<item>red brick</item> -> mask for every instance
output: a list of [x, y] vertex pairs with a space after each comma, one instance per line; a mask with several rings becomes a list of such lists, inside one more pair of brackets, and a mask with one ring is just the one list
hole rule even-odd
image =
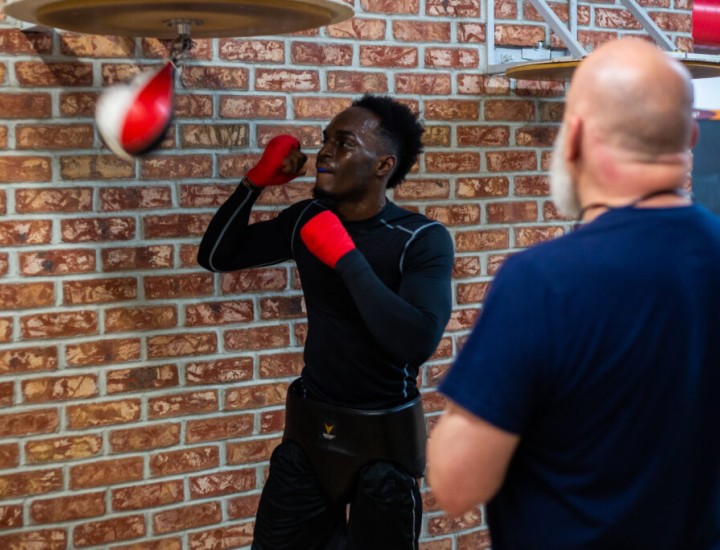
[[474, 304], [481, 303], [484, 299], [490, 284], [486, 282], [479, 282], [477, 283], [461, 283], [457, 285], [456, 289], [458, 305]]
[[397, 200], [409, 199], [414, 200], [427, 199], [445, 199], [449, 198], [449, 181], [436, 179], [434, 180], [429, 179], [427, 180], [407, 180], [394, 189], [394, 198]]
[[230, 389], [226, 392], [225, 409], [230, 410], [251, 409], [274, 405], [284, 404], [287, 391], [287, 384], [283, 383], [274, 383], [272, 384], [266, 384], [246, 386], [239, 388]]
[[109, 441], [112, 452], [117, 453], [144, 451], [159, 448], [173, 446], [179, 443], [180, 437], [180, 425], [173, 423], [164, 423], [152, 425], [132, 428], [113, 430], [109, 436]]
[[[167, 59], [171, 54], [173, 46], [174, 40], [145, 37], [141, 39], [141, 46], [143, 54], [147, 57], [153, 59]], [[189, 50], [183, 53], [182, 60], [208, 60], [212, 58], [212, 52], [213, 40], [208, 38], [204, 39], [200, 38], [195, 38], [191, 40], [191, 46]]]
[[405, 19], [398, 19], [393, 21], [392, 28], [393, 38], [398, 41], [415, 42], [433, 42], [446, 43], [451, 41], [451, 27], [449, 22], [440, 22], [416, 21]]
[[34, 283], [0, 284], [0, 309], [9, 310], [36, 308], [54, 304], [54, 286], [52, 282], [43, 283]]
[[0, 157], [0, 183], [47, 182], [51, 180], [52, 174], [52, 167], [49, 157], [33, 156], [13, 156], [11, 157]]
[[486, 153], [488, 171], [493, 172], [503, 172], [532, 171], [537, 170], [538, 166], [536, 153], [533, 151], [526, 151], [513, 149], [506, 151], [492, 151]]
[[211, 354], [217, 351], [217, 337], [215, 333], [210, 332], [208, 333], [185, 333], [154, 336], [148, 337], [147, 342], [147, 349], [148, 357], [153, 358], [176, 357]]
[[549, 97], [564, 97], [565, 91], [565, 86], [564, 82], [529, 80], [517, 79], [515, 92], [518, 97], [538, 97], [542, 98]]
[[617, 32], [606, 32], [586, 30], [579, 29], [577, 37], [579, 43], [584, 47], [589, 50], [597, 49], [599, 46], [607, 42], [617, 39], [619, 35]]
[[105, 279], [86, 279], [79, 281], [67, 281], [63, 283], [63, 303], [74, 305], [81, 304], [90, 304], [132, 300], [137, 297], [137, 280], [134, 278], [109, 278]]
[[282, 438], [272, 438], [270, 439], [265, 438], [238, 442], [229, 442], [226, 444], [227, 456], [227, 463], [232, 465], [254, 463], [268, 461], [274, 449], [280, 442]]
[[86, 435], [82, 436], [66, 436], [42, 440], [30, 441], [25, 443], [25, 459], [27, 463], [38, 463], [53, 462], [86, 458], [96, 456], [102, 451], [102, 438], [98, 435]]
[[506, 254], [492, 254], [488, 256], [487, 265], [487, 275], [496, 275], [502, 265], [509, 255]]
[[220, 114], [223, 118], [257, 119], [285, 119], [287, 114], [286, 100], [282, 97], [276, 96], [224, 96], [220, 97], [220, 106], [219, 110]]
[[12, 318], [8, 317], [0, 317], [0, 342], [7, 342], [11, 341], [13, 332], [13, 328], [14, 322]]
[[145, 331], [150, 330], [171, 328], [177, 326], [178, 319], [176, 310], [174, 306], [145, 306], [139, 307], [109, 308], [105, 314], [105, 324], [107, 332]]
[[135, 168], [134, 163], [120, 158], [114, 155], [74, 155], [70, 156], [65, 156], [60, 158], [60, 172], [63, 180], [108, 180], [127, 179], [135, 176]]
[[104, 492], [100, 492], [64, 497], [55, 497], [51, 499], [36, 500], [31, 503], [30, 510], [30, 514], [34, 523], [57, 523], [92, 517], [100, 516], [105, 514], [105, 505]]
[[46, 377], [22, 381], [22, 393], [25, 402], [32, 403], [41, 403], [62, 400], [87, 398], [98, 394], [97, 379], [96, 375], [80, 375], [76, 376]]
[[54, 347], [40, 347], [34, 346], [31, 348], [21, 348], [0, 351], [0, 375], [51, 370], [56, 370], [58, 366], [57, 355], [57, 349]]
[[60, 469], [53, 469], [51, 470], [36, 470], [0, 475], [0, 494], [5, 499], [23, 497], [56, 491], [62, 488], [62, 474]]
[[192, 178], [203, 178], [212, 176], [212, 158], [208, 155], [196, 154], [198, 155], [165, 155], [145, 158], [142, 162], [141, 169], [141, 175], [143, 179], [169, 179]]
[[479, 153], [473, 152], [461, 152], [457, 153], [445, 152], [425, 152], [426, 172], [456, 173], [461, 172], [480, 172], [480, 157]]
[[173, 249], [172, 245], [150, 245], [152, 246], [136, 247], [106, 248], [101, 250], [102, 263], [104, 272], [113, 271], [136, 271], [142, 269], [152, 269], [173, 268]]
[[113, 546], [111, 550], [182, 550], [182, 540], [176, 536], [171, 538], [155, 539], [125, 545]]
[[23, 338], [55, 338], [88, 335], [97, 333], [97, 313], [92, 311], [73, 311], [47, 314], [28, 315], [20, 319]]
[[96, 268], [95, 251], [90, 249], [66, 249], [62, 250], [53, 250], [24, 252], [19, 254], [20, 271], [23, 276], [50, 275], [61, 275], [94, 272]]
[[318, 66], [328, 65], [335, 66], [348, 66], [352, 64], [353, 48], [351, 45], [322, 43], [300, 42], [293, 42], [291, 48], [291, 59], [294, 64]]
[[395, 75], [395, 92], [402, 94], [435, 95], [450, 95], [452, 88], [451, 76], [447, 74], [402, 73]]
[[564, 115], [564, 103], [549, 101], [544, 101], [540, 103], [540, 120], [543, 122], [561, 122]]
[[4, 469], [16, 467], [19, 463], [19, 455], [20, 453], [18, 443], [7, 443], [5, 444], [0, 444], [0, 469]]
[[288, 325], [272, 325], [274, 326], [256, 327], [245, 329], [225, 331], [224, 338], [225, 349], [233, 351], [240, 350], [253, 350], [273, 348], [284, 348], [290, 346], [290, 339]]
[[426, 147], [449, 147], [451, 144], [451, 130], [450, 126], [444, 125], [426, 125], [424, 134], [423, 135], [423, 142]]
[[495, 230], [483, 230], [463, 232], [458, 232], [455, 237], [456, 243], [456, 252], [474, 252], [503, 249], [509, 248], [509, 236], [507, 230], [501, 229]]
[[430, 47], [425, 49], [424, 58], [424, 66], [432, 68], [451, 68], [455, 69], [466, 68], [476, 68], [479, 64], [479, 53], [477, 49], [463, 48], [450, 48]]
[[28, 550], [32, 549], [53, 550], [65, 550], [67, 547], [67, 532], [63, 529], [45, 529], [34, 531], [26, 531], [5, 535], [0, 535], [0, 547], [6, 550]]
[[68, 344], [66, 347], [66, 358], [68, 365], [77, 367], [117, 363], [136, 360], [140, 359], [140, 345], [141, 343], [139, 338], [126, 338], [122, 339], [93, 341], [79, 344]]
[[147, 407], [149, 419], [154, 419], [217, 411], [218, 409], [218, 398], [217, 391], [213, 390], [197, 391], [149, 398]]
[[[96, 103], [99, 93], [95, 92], [69, 92], [60, 94], [60, 114], [67, 117], [89, 117], [94, 116]], [[32, 118], [39, 118], [36, 115]]]
[[89, 63], [69, 62], [42, 62], [30, 61], [28, 62], [16, 62], [15, 67], [16, 78], [21, 86], [34, 87], [45, 87], [56, 86], [60, 87], [81, 86], [92, 86], [92, 67]]
[[486, 529], [482, 529], [482, 530], [469, 533], [458, 536], [457, 543], [457, 550], [489, 550], [491, 547], [491, 540], [489, 531]]
[[[486, 29], [484, 24], [477, 22], [459, 22], [457, 31], [458, 37], [458, 42], [465, 43], [471, 43], [486, 44]], [[506, 4], [511, 5], [517, 10], [515, 2], [509, 3], [511, 2], [504, 3], [499, 1], [495, 3], [497, 13], [498, 6]]]
[[362, 7], [364, 12], [376, 12], [390, 14], [419, 14], [419, 0], [361, 0], [360, 4]]
[[476, 18], [480, 17], [480, 8], [481, 0], [426, 0], [426, 14], [430, 16], [444, 16], [455, 17]]
[[101, 211], [108, 211], [135, 210], [146, 209], [168, 208], [172, 206], [171, 188], [164, 186], [144, 186], [142, 187], [119, 187], [105, 188], [100, 190]]
[[198, 236], [202, 236], [207, 226], [203, 217], [192, 214], [172, 214], [160, 216], [148, 216], [143, 219], [143, 234], [147, 239]]
[[244, 523], [236, 525], [228, 525], [208, 530], [191, 533], [189, 536], [189, 550], [199, 550], [229, 548], [239, 548], [249, 546], [253, 539], [253, 523]]
[[52, 125], [17, 125], [16, 130], [16, 146], [18, 150], [35, 149], [84, 149], [91, 148], [93, 144], [93, 126], [86, 124], [54, 124]]
[[535, 117], [535, 105], [532, 101], [524, 100], [499, 100], [486, 100], [484, 104], [484, 116], [486, 121], [532, 121]]
[[284, 42], [277, 40], [247, 40], [232, 38], [219, 40], [218, 50], [220, 59], [253, 63], [282, 63], [285, 61], [284, 50]]
[[78, 547], [101, 545], [113, 542], [137, 538], [145, 535], [146, 531], [143, 515], [130, 516], [115, 518], [100, 521], [84, 523], [75, 527], [73, 535], [73, 542]]
[[271, 434], [280, 432], [284, 429], [285, 419], [285, 412], [283, 408], [282, 410], [267, 411], [260, 413], [260, 434]]
[[457, 142], [459, 146], [493, 147], [508, 146], [510, 141], [510, 130], [508, 126], [502, 125], [475, 125], [471, 126], [459, 126], [456, 128], [457, 134]]
[[88, 218], [61, 220], [61, 226], [62, 240], [65, 242], [97, 242], [121, 240], [129, 240], [135, 237], [136, 228], [134, 219], [126, 217], [120, 217], [118, 218]]
[[0, 383], [0, 407], [8, 407], [13, 405], [15, 401], [15, 386], [14, 382], [10, 381], [11, 382], [4, 382]]
[[543, 227], [531, 227], [515, 228], [515, 235], [516, 245], [519, 247], [528, 247], [539, 243], [545, 241], [562, 236], [565, 232], [564, 227], [554, 226], [547, 226]]
[[38, 32], [22, 31], [18, 28], [8, 28], [0, 30], [0, 52], [7, 54], [30, 54], [34, 55], [51, 53], [52, 49], [52, 35], [48, 32]]
[[80, 405], [74, 405], [68, 406], [66, 410], [67, 418], [67, 425], [69, 429], [80, 429], [124, 423], [135, 421], [140, 418], [140, 399], [128, 399], [126, 400], [98, 403], [88, 403]]
[[258, 494], [253, 494], [234, 498], [227, 501], [228, 519], [245, 519], [254, 518], [259, 505], [260, 495]]
[[445, 225], [449, 226], [478, 224], [480, 221], [480, 207], [476, 204], [458, 204], [460, 205], [436, 206], [428, 206], [426, 210], [426, 214], [429, 218], [439, 221]]
[[387, 74], [378, 72], [361, 72], [349, 71], [327, 71], [327, 89], [329, 92], [342, 93], [354, 93], [358, 94], [365, 93], [386, 93], [388, 90]]
[[208, 94], [193, 93], [189, 94], [177, 95], [175, 103], [175, 116], [179, 118], [207, 118], [213, 116], [213, 96]]
[[690, 34], [692, 31], [692, 17], [690, 13], [667, 12], [661, 11], [652, 11], [649, 14], [652, 19], [660, 28], [666, 32], [679, 33], [685, 33]]
[[248, 90], [249, 86], [249, 69], [223, 66], [222, 67], [204, 66], [194, 66], [190, 65], [183, 67], [180, 77], [183, 87], [187, 89], [235, 90]]
[[224, 294], [236, 294], [257, 291], [277, 291], [287, 289], [288, 281], [287, 269], [283, 268], [259, 268], [255, 269], [242, 270], [237, 272], [221, 275], [221, 289]]
[[252, 434], [254, 418], [252, 414], [241, 414], [239, 415], [224, 415], [220, 417], [197, 420], [188, 420], [186, 426], [186, 433], [185, 437], [186, 443], [195, 443], [219, 440], [239, 437]]
[[[249, 126], [246, 124], [237, 123], [235, 124], [183, 124], [180, 129], [180, 135], [181, 147], [186, 148], [229, 148], [246, 147], [249, 143]], [[202, 188], [209, 187], [206, 185], [196, 186]], [[192, 186], [183, 186], [183, 188], [188, 187]]]
[[191, 498], [198, 499], [248, 491], [254, 489], [256, 485], [256, 473], [254, 469], [242, 469], [191, 477], [189, 482]]
[[302, 295], [296, 296], [277, 296], [260, 299], [260, 318], [264, 320], [279, 319], [290, 319], [304, 317], [306, 313]]
[[112, 490], [112, 508], [117, 511], [134, 510], [157, 507], [175, 503], [182, 502], [184, 498], [183, 480], [172, 480], [174, 481], [161, 482], [142, 485], [136, 485]]
[[558, 127], [542, 126], [526, 126], [516, 130], [515, 137], [515, 142], [518, 147], [552, 147], [558, 132]]
[[134, 41], [130, 37], [95, 35], [62, 33], [60, 36], [60, 45], [62, 54], [74, 57], [97, 57], [101, 58], [112, 57], [133, 57], [135, 53]]
[[303, 355], [299, 352], [295, 353], [282, 353], [260, 356], [259, 373], [262, 378], [275, 378], [299, 375], [304, 365]]
[[179, 380], [177, 366], [170, 364], [165, 365], [107, 371], [106, 380], [106, 386], [108, 395], [109, 394], [143, 391], [178, 386]]
[[165, 533], [191, 529], [197, 527], [219, 523], [222, 519], [222, 514], [219, 503], [211, 502], [188, 506], [156, 513], [153, 517], [153, 527], [155, 533]]
[[51, 97], [49, 93], [0, 93], [0, 118], [5, 119], [24, 119], [28, 118], [39, 119], [49, 118], [51, 115]]
[[187, 448], [182, 450], [166, 452], [150, 456], [150, 470], [153, 476], [160, 476], [171, 475], [215, 468], [219, 467], [219, 452], [217, 447], [213, 446], [207, 446], [203, 447]]
[[388, 46], [366, 46], [360, 45], [360, 66], [368, 66], [394, 68], [418, 67], [418, 51], [416, 47]]
[[517, 223], [538, 221], [538, 207], [536, 202], [528, 201], [520, 202], [504, 202], [488, 204], [486, 208], [487, 214], [487, 222], [491, 224], [496, 223]]
[[0, 529], [10, 529], [20, 527], [23, 525], [23, 507], [20, 505], [4, 505], [0, 507]]
[[70, 489], [77, 489], [99, 487], [139, 480], [143, 478], [143, 457], [129, 457], [85, 463], [70, 468]]
[[267, 69], [257, 69], [255, 72], [255, 90], [260, 91], [308, 92], [313, 91], [318, 91], [320, 87], [319, 80], [319, 75], [317, 71], [309, 70]]
[[253, 373], [253, 359], [248, 357], [240, 357], [232, 359], [222, 359], [207, 361], [197, 361], [186, 364], [185, 369], [186, 385], [219, 384], [233, 383], [252, 379]]
[[354, 17], [336, 24], [328, 26], [326, 29], [328, 36], [335, 38], [353, 39], [362, 40], [383, 40], [385, 36], [386, 22], [382, 19], [374, 19]]
[[209, 295], [213, 294], [213, 275], [209, 273], [192, 273], [172, 276], [148, 276], [144, 277], [144, 290], [146, 299], [170, 299], [175, 300], [181, 298]]
[[24, 412], [5, 413], [0, 416], [0, 437], [16, 437], [34, 434], [52, 433], [57, 430], [59, 423], [58, 411], [55, 409], [42, 409]]
[[546, 36], [546, 31], [544, 26], [513, 24], [496, 24], [494, 30], [495, 46], [516, 46], [535, 47], [537, 43], [545, 40]]
[[516, 196], [548, 196], [550, 191], [549, 184], [549, 180], [547, 176], [516, 176], [514, 179]]

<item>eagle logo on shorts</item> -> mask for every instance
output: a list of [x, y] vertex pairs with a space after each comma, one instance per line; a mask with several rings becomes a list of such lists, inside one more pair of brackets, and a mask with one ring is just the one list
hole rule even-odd
[[326, 422], [323, 422], [324, 429], [324, 433], [322, 434], [323, 438], [330, 440], [331, 440], [335, 439], [336, 435], [333, 433], [335, 426], [334, 424], [330, 424]]

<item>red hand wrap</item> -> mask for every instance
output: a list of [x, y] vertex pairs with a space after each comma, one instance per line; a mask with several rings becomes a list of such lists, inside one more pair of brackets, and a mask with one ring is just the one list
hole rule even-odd
[[300, 144], [297, 139], [289, 135], [279, 135], [269, 141], [259, 161], [247, 172], [246, 176], [253, 186], [262, 187], [273, 185], [282, 185], [292, 180], [298, 174], [292, 173], [286, 173], [282, 171], [284, 159], [290, 154], [292, 150], [299, 150]]
[[301, 228], [300, 235], [307, 248], [319, 259], [333, 269], [341, 258], [349, 252], [355, 249], [355, 244], [337, 216], [329, 210], [325, 210], [312, 218]]

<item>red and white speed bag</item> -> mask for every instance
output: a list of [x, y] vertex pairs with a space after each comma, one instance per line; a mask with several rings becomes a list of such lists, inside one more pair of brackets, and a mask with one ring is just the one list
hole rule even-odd
[[110, 150], [120, 157], [129, 160], [134, 156], [143, 154], [155, 148], [163, 138], [171, 122], [173, 109], [175, 65], [169, 60], [160, 70], [144, 72], [134, 77], [130, 83], [115, 85], [104, 91], [99, 98], [96, 107], [95, 118], [98, 130], [103, 140]]

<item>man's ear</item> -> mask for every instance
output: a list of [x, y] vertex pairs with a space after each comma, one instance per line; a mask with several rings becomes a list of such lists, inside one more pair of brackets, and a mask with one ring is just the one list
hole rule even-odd
[[385, 156], [380, 158], [378, 163], [377, 170], [377, 175], [382, 177], [386, 177], [390, 175], [394, 169], [397, 161], [397, 158], [394, 156]]
[[582, 155], [582, 132], [583, 128], [582, 121], [579, 117], [575, 116], [570, 118], [567, 124], [567, 130], [565, 148], [566, 161], [573, 162], [577, 160]]

